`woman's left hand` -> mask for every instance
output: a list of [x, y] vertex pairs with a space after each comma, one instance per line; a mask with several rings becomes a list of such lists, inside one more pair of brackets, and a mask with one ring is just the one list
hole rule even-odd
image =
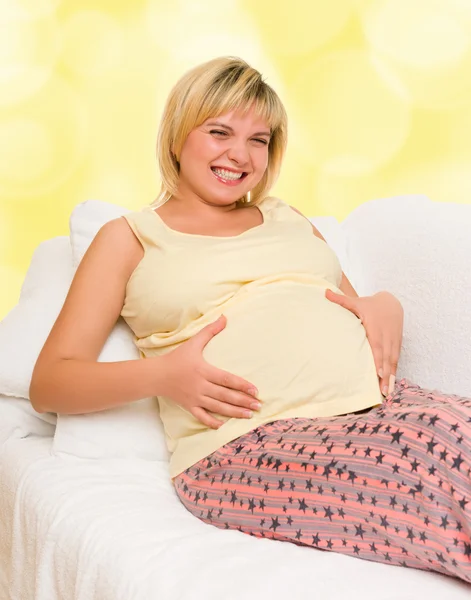
[[360, 297], [355, 297], [338, 294], [327, 288], [325, 295], [327, 299], [349, 310], [359, 318], [363, 324], [373, 353], [376, 368], [380, 381], [380, 389], [385, 396], [393, 391], [402, 342], [404, 313], [402, 305], [397, 298], [390, 293], [383, 291], [370, 296]]

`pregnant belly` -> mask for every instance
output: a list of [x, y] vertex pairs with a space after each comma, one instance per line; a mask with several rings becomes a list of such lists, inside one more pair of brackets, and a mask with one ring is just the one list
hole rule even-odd
[[240, 376], [252, 383], [258, 388], [265, 416], [274, 415], [288, 406], [294, 409], [314, 402], [325, 403], [354, 400], [375, 390], [381, 402], [372, 352], [364, 328], [357, 317], [347, 310], [327, 300], [324, 295], [325, 290], [316, 286], [294, 284], [285, 287], [271, 286], [232, 300], [222, 309], [227, 318], [227, 326], [206, 345], [203, 354], [206, 361], [222, 369]]

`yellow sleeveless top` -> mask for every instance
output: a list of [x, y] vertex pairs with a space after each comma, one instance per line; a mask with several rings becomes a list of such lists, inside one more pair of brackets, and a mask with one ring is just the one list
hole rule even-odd
[[349, 311], [327, 300], [324, 294], [327, 287], [340, 294], [342, 270], [336, 255], [325, 242], [314, 235], [310, 223], [284, 202], [269, 196], [259, 205], [264, 223], [235, 236], [223, 237], [183, 233], [170, 229], [150, 206], [124, 216], [146, 253], [129, 278], [121, 314], [133, 331], [142, 357], [151, 357], [172, 351], [222, 314], [227, 317], [227, 326], [206, 344], [202, 358], [217, 367], [242, 377], [256, 386], [263, 407], [251, 419], [216, 416], [226, 422], [217, 430], [209, 428], [166, 396], [157, 398], [170, 454], [170, 478], [174, 477], [225, 444], [264, 423], [295, 417], [329, 417], [367, 408], [382, 402], [372, 351], [360, 320]]

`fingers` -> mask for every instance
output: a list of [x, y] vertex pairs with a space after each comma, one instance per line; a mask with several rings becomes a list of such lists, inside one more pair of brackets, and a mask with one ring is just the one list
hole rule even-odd
[[213, 368], [207, 373], [207, 379], [212, 383], [233, 390], [243, 392], [256, 399], [258, 395], [258, 391], [254, 385], [244, 379], [225, 371]]
[[216, 335], [222, 331], [225, 327], [227, 323], [227, 319], [225, 315], [221, 315], [217, 320], [207, 325], [196, 334], [193, 338], [200, 347], [204, 348], [209, 341]]
[[375, 358], [375, 363], [377, 367], [377, 372], [380, 379], [380, 388], [383, 395], [386, 396], [392, 394], [394, 390], [397, 370], [398, 358], [398, 354], [397, 350], [393, 350], [393, 345], [386, 345], [383, 347], [378, 347]]
[[199, 421], [203, 424], [213, 429], [218, 429], [224, 422], [223, 420], [217, 419], [208, 413], [204, 408], [200, 407], [193, 407], [192, 413], [195, 417]]
[[[235, 390], [213, 384], [209, 384], [205, 393], [210, 403], [206, 403], [205, 407], [216, 412], [225, 404], [228, 410], [220, 413], [229, 416], [247, 416], [242, 414], [245, 411], [259, 410], [262, 406], [261, 402], [252, 396]], [[233, 407], [237, 409], [235, 415]]]

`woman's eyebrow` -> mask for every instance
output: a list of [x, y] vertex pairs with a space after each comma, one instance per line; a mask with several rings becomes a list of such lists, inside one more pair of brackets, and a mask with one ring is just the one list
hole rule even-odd
[[[218, 126], [223, 128], [233, 133], [235, 131], [231, 127], [223, 123], [215, 121], [211, 121], [206, 123], [207, 126]], [[258, 132], [253, 134], [253, 135], [264, 136], [270, 137], [271, 133], [271, 132], [266, 130], [264, 131]]]

